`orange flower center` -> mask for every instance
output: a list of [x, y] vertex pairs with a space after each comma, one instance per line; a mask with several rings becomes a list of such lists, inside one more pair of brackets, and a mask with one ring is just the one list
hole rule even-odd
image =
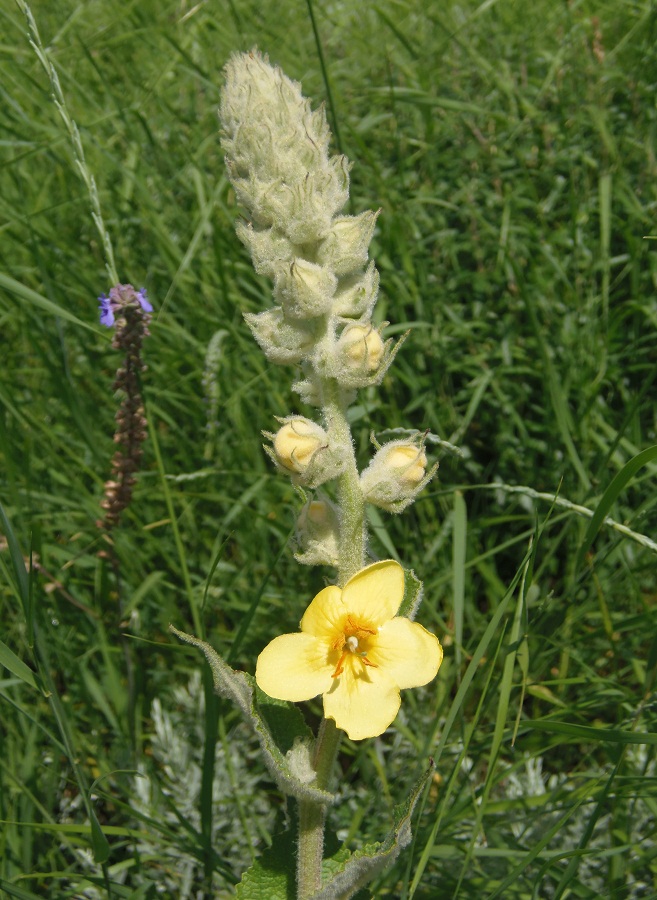
[[378, 667], [367, 658], [369, 639], [376, 634], [376, 630], [361, 623], [356, 622], [351, 615], [347, 615], [343, 629], [331, 646], [332, 650], [340, 651], [340, 655], [334, 671], [332, 677], [337, 679], [344, 670], [344, 663], [349, 654], [357, 657], [364, 666]]

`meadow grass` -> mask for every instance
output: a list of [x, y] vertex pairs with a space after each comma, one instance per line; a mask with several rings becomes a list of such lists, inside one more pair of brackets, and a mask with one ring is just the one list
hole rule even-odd
[[150, 433], [134, 499], [108, 544], [95, 525], [113, 448], [115, 402], [110, 387], [119, 360], [97, 318], [96, 297], [108, 288], [107, 259], [67, 129], [18, 7], [2, 0], [0, 53], [2, 128], [0, 179], [0, 386], [1, 616], [0, 891], [11, 897], [228, 897], [254, 854], [266, 848], [287, 812], [236, 712], [214, 696], [201, 656], [172, 642], [168, 622], [206, 638], [233, 666], [253, 672], [257, 654], [276, 633], [296, 630], [301, 612], [331, 573], [297, 565], [291, 548], [298, 497], [263, 454], [261, 432], [293, 409], [309, 415], [289, 390], [289, 372], [265, 361], [241, 316], [270, 305], [270, 284], [256, 275], [233, 230], [238, 211], [224, 171], [217, 121], [223, 66], [231, 52], [257, 46], [327, 108], [337, 147], [353, 161], [351, 212], [382, 207], [372, 248], [383, 284], [377, 315], [408, 338], [379, 391], [362, 390], [350, 422], [361, 458], [367, 459], [370, 433], [411, 426], [443, 439], [427, 445], [440, 461], [439, 476], [406, 514], [393, 518], [372, 507], [372, 554], [402, 559], [426, 584], [421, 619], [445, 643], [446, 659], [434, 683], [406, 696], [394, 729], [380, 739], [343, 744], [339, 764], [341, 797], [329, 825], [348, 846], [383, 839], [398, 804], [433, 756], [436, 774], [415, 815], [413, 845], [362, 897], [427, 898], [657, 897], [657, 583], [654, 546], [639, 540], [656, 534], [657, 255], [652, 241], [657, 203], [657, 11], [650, 0], [523, 4], [511, 1], [425, 3], [414, 0], [321, 4], [236, 0], [227, 3], [33, 2], [32, 10], [97, 189], [119, 279], [147, 289], [155, 307], [142, 382]]

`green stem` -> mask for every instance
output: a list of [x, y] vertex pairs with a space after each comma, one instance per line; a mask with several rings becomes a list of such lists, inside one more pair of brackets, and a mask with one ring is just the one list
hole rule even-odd
[[346, 415], [347, 405], [342, 391], [336, 381], [332, 379], [324, 383], [324, 414], [327, 428], [332, 445], [340, 448], [346, 462], [346, 467], [337, 480], [338, 497], [340, 512], [340, 532], [338, 540], [339, 563], [338, 568], [338, 585], [344, 588], [345, 582], [364, 567], [366, 542], [365, 507], [353, 445], [350, 427]]
[[[334, 379], [323, 382], [324, 417], [332, 446], [339, 448], [347, 464], [337, 481], [340, 516], [338, 584], [342, 588], [350, 578], [363, 567], [365, 559], [366, 535], [364, 503], [349, 424], [346, 415], [347, 404], [343, 393]], [[301, 800], [299, 804], [299, 827], [297, 873], [298, 900], [309, 900], [321, 887], [321, 870], [323, 855], [325, 822], [327, 811], [327, 805]], [[328, 787], [338, 750], [341, 733], [332, 719], [323, 719], [318, 733], [313, 761], [313, 765], [317, 774], [316, 786], [323, 789]]]
[[[301, 800], [299, 804], [299, 828], [297, 870], [297, 900], [309, 900], [321, 887], [321, 867], [323, 856], [324, 834], [327, 806], [323, 804]], [[318, 734], [313, 762], [317, 775], [315, 787], [327, 789], [340, 742], [341, 734], [332, 719], [323, 719]]]

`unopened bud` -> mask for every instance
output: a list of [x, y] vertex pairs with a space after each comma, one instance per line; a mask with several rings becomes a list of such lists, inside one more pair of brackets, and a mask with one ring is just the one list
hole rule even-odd
[[327, 498], [308, 501], [301, 510], [297, 522], [297, 539], [300, 549], [295, 555], [299, 562], [309, 565], [337, 565], [338, 559], [338, 544], [339, 522], [337, 510]]
[[312, 322], [294, 321], [286, 319], [282, 309], [278, 306], [257, 314], [246, 313], [244, 317], [258, 343], [268, 358], [273, 362], [281, 364], [299, 362], [307, 356], [314, 346], [316, 338]]
[[319, 248], [317, 260], [320, 264], [328, 266], [337, 275], [347, 275], [362, 267], [367, 263], [369, 245], [374, 229], [378, 213], [371, 211], [367, 211], [357, 216], [336, 217], [328, 234]]
[[294, 473], [302, 473], [308, 468], [316, 452], [321, 448], [327, 446], [327, 435], [323, 428], [310, 420], [303, 417], [295, 417], [285, 422], [273, 438], [273, 449], [276, 460], [280, 465]]
[[390, 447], [385, 455], [385, 464], [405, 484], [413, 488], [422, 481], [426, 472], [427, 458], [424, 449], [415, 445], [408, 444], [399, 446]]
[[385, 346], [380, 334], [371, 325], [353, 324], [346, 327], [343, 331], [337, 343], [337, 350], [342, 364], [348, 368], [370, 375], [377, 371], [384, 355]]
[[376, 302], [379, 284], [379, 275], [372, 260], [364, 274], [343, 277], [340, 282], [340, 288], [333, 298], [331, 307], [334, 315], [352, 317], [369, 317]]
[[237, 235], [250, 252], [254, 268], [258, 274], [273, 278], [294, 258], [297, 249], [283, 233], [275, 228], [255, 229], [251, 224], [237, 223], [236, 228]]
[[331, 306], [331, 302], [337, 286], [337, 278], [330, 270], [298, 257], [276, 278], [275, 295], [287, 316], [294, 319], [305, 319], [323, 315]]
[[361, 487], [365, 498], [368, 502], [392, 512], [399, 512], [411, 503], [419, 492], [428, 482], [436, 470], [437, 465], [427, 474], [427, 457], [423, 446], [396, 440], [381, 447], [361, 476]]

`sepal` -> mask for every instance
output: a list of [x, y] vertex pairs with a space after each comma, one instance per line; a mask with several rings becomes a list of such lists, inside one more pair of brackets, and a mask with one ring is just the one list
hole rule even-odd
[[404, 569], [404, 594], [402, 602], [396, 616], [402, 616], [414, 621], [424, 596], [423, 582], [419, 580], [412, 569]]

